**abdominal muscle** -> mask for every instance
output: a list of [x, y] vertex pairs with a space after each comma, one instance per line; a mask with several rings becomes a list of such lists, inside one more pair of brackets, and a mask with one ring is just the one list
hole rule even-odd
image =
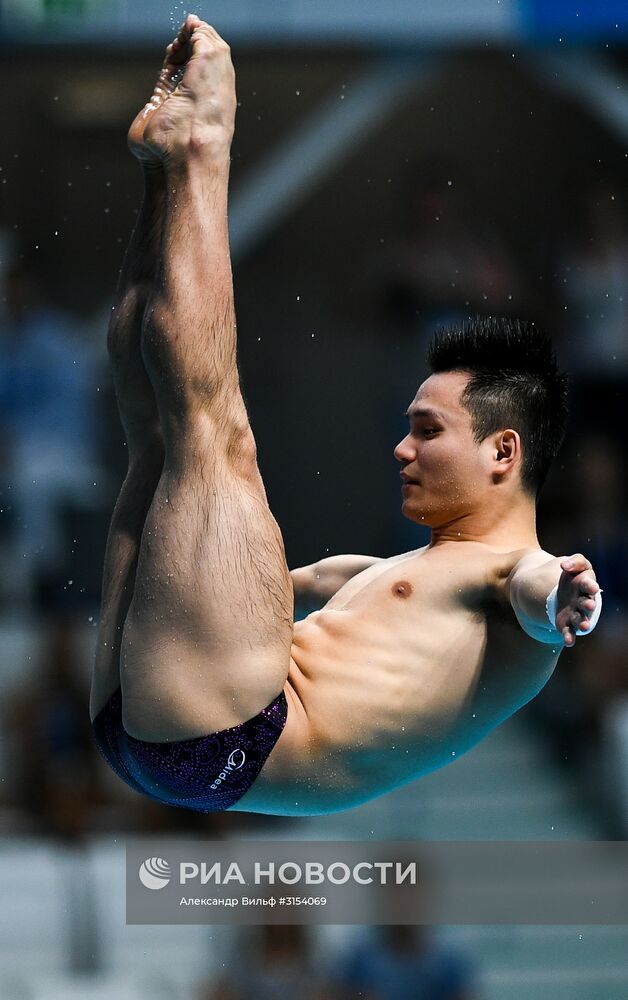
[[[456, 560], [441, 550], [421, 550], [378, 563], [351, 580], [322, 609], [295, 624], [290, 669], [285, 690], [289, 705], [286, 727], [254, 785], [235, 808], [291, 814], [306, 814], [350, 807], [438, 767], [475, 744], [485, 733], [532, 696], [522, 697], [522, 674], [539, 645], [522, 633], [511, 612], [500, 621], [499, 608], [489, 630], [477, 581], [485, 579], [485, 559], [475, 568], [473, 554], [456, 546]], [[507, 680], [496, 661], [504, 657]]]

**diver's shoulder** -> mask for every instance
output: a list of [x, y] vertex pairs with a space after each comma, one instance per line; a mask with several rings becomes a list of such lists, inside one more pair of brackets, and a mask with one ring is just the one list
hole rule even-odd
[[437, 563], [452, 569], [458, 568], [463, 575], [486, 576], [497, 579], [507, 577], [519, 562], [524, 560], [540, 564], [554, 558], [552, 554], [542, 549], [538, 543], [523, 544], [517, 547], [509, 549], [479, 540], [463, 539], [457, 541], [451, 540], [425, 545], [420, 548], [387, 558], [380, 563], [382, 570], [404, 562], [406, 570], [415, 568], [418, 572]]
[[510, 549], [487, 542], [475, 540], [463, 540], [458, 543], [453, 542], [441, 549], [442, 555], [447, 562], [458, 567], [463, 577], [475, 579], [479, 583], [484, 583], [490, 588], [496, 586], [500, 587], [521, 561], [540, 564], [554, 558], [551, 554], [546, 552], [536, 543], [522, 544]]
[[507, 551], [492, 549], [487, 553], [485, 564], [485, 578], [488, 589], [502, 601], [506, 600], [510, 604], [509, 593], [510, 582], [516, 573], [522, 571], [533, 570], [555, 559], [554, 555], [543, 549], [538, 545], [527, 545]]

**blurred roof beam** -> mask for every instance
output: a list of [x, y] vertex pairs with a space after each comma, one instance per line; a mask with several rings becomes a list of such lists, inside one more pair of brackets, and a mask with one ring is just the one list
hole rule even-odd
[[234, 192], [230, 207], [230, 230], [231, 250], [234, 261], [239, 262], [275, 227], [347, 156], [398, 107], [406, 97], [433, 82], [436, 67], [441, 65], [442, 59], [418, 55], [414, 57], [399, 57], [375, 61], [361, 77], [347, 86], [342, 95], [329, 99], [295, 131], [253, 167]]
[[593, 52], [579, 50], [560, 53], [553, 52], [537, 53], [530, 52], [526, 57], [527, 64], [546, 86], [551, 86], [561, 94], [577, 99], [579, 103], [593, 113], [594, 117], [606, 123], [624, 141], [628, 140], [628, 80], [618, 68], [602, 56], [598, 56]]

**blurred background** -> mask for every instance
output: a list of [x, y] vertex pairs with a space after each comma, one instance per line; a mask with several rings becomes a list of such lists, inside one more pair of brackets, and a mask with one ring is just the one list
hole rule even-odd
[[[628, 380], [628, 15], [625, 4], [528, 0], [390, 0], [385, 4], [352, 0], [223, 0], [190, 8], [163, 0], [1, 0], [0, 16], [4, 88], [0, 119], [0, 998], [31, 1000], [322, 998], [381, 1000], [623, 1000], [628, 994], [628, 930], [621, 927], [324, 928], [310, 933], [297, 928], [126, 927], [124, 921], [124, 840], [133, 835], [310, 839], [624, 839], [628, 828], [628, 549], [624, 404]], [[572, 376], [572, 414], [567, 442], [543, 493], [538, 520], [541, 544], [557, 554], [582, 550], [592, 559], [605, 592], [605, 615], [594, 635], [564, 655], [543, 694], [476, 749], [443, 771], [346, 814], [293, 821], [235, 813], [206, 816], [160, 806], [129, 791], [101, 762], [91, 738], [87, 705], [105, 537], [127, 460], [106, 363], [105, 335], [118, 269], [142, 196], [141, 170], [125, 150], [128, 124], [150, 95], [166, 44], [189, 9], [210, 20], [232, 46], [240, 97], [232, 166], [231, 225], [242, 378], [271, 507], [283, 531], [291, 568], [343, 550], [388, 556], [423, 544], [421, 529], [402, 518], [394, 446], [405, 433], [403, 413], [425, 375], [424, 351], [433, 327], [469, 313], [514, 314], [543, 324], [554, 337], [561, 364]]]

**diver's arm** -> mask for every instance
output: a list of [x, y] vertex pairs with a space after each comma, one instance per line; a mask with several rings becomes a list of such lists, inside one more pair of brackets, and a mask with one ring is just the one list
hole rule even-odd
[[[506, 581], [507, 594], [518, 621], [526, 633], [539, 641], [550, 644], [559, 643], [569, 646], [574, 645], [577, 633], [585, 633], [593, 627], [592, 618], [601, 600], [601, 592], [590, 562], [581, 554], [565, 557], [554, 557], [543, 551], [529, 553], [517, 562]], [[552, 605], [553, 592], [556, 587], [555, 607], [548, 607], [548, 597]], [[552, 610], [555, 626], [551, 623]]]
[[294, 590], [295, 605], [303, 610], [312, 611], [321, 608], [349, 579], [378, 562], [382, 561], [379, 557], [349, 554], [328, 557], [309, 565], [292, 570], [291, 574]]

